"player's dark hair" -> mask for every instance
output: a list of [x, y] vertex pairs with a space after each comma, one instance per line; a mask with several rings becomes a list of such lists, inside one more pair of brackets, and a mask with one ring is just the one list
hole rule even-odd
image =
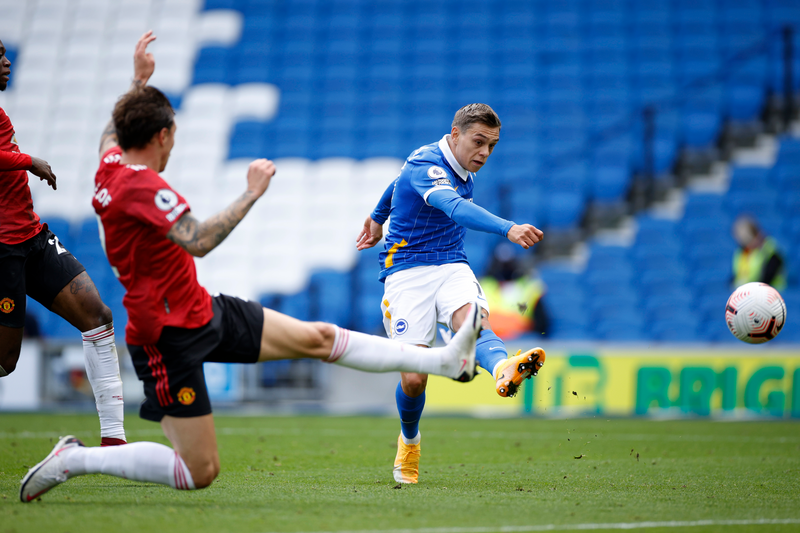
[[462, 134], [467, 131], [472, 124], [476, 123], [480, 123], [493, 128], [501, 128], [501, 122], [497, 114], [490, 106], [480, 103], [474, 103], [465, 106], [458, 110], [455, 115], [452, 123], [452, 127], [458, 127]]
[[119, 99], [115, 106], [112, 116], [120, 147], [124, 150], [135, 148], [144, 148], [158, 132], [165, 128], [171, 128], [174, 122], [174, 111], [168, 99], [160, 90], [150, 86], [146, 86], [128, 92]]

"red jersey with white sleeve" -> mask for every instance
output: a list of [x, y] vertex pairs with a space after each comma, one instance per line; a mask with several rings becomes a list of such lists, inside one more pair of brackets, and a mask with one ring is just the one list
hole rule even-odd
[[95, 178], [95, 194], [92, 204], [99, 218], [101, 238], [109, 263], [126, 290], [123, 303], [128, 313], [126, 342], [135, 345], [155, 345], [165, 325], [191, 329], [206, 325], [213, 317], [211, 296], [198, 282], [194, 259], [189, 253], [166, 237], [171, 227], [189, 207], [185, 199], [154, 171], [143, 165], [120, 165], [121, 149], [115, 146], [104, 154]]
[[0, 107], [0, 243], [9, 244], [19, 244], [37, 235], [42, 229], [38, 215], [34, 212], [31, 194], [26, 169], [31, 168], [31, 156], [20, 153], [12, 123], [4, 110]]

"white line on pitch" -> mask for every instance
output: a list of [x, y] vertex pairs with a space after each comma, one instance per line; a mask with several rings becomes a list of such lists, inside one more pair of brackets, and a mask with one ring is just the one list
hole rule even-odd
[[495, 533], [521, 533], [547, 531], [609, 530], [625, 530], [655, 528], [673, 528], [711, 526], [775, 525], [787, 525], [800, 524], [800, 519], [752, 519], [748, 520], [708, 520], [686, 521], [653, 521], [618, 523], [551, 524], [514, 526], [486, 527], [458, 527], [376, 530], [319, 531], [305, 533]]

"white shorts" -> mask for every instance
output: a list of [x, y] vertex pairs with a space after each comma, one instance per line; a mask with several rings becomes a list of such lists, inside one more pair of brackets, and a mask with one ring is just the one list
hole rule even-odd
[[438, 323], [452, 329], [452, 316], [454, 312], [465, 305], [476, 302], [489, 313], [489, 309], [484, 293], [470, 267], [464, 263], [453, 263], [441, 265], [421, 266], [395, 272], [386, 278], [384, 295], [381, 305], [384, 326], [387, 334], [390, 338], [409, 344], [432, 346], [435, 341]]

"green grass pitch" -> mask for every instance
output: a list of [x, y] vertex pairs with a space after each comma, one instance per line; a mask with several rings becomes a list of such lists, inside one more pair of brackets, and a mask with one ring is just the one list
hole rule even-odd
[[[595, 418], [570, 420], [515, 419], [425, 418], [422, 425], [423, 442], [421, 480], [417, 486], [398, 486], [390, 476], [399, 424], [389, 417], [216, 417], [222, 474], [209, 489], [188, 492], [96, 475], [72, 479], [29, 505], [18, 502], [19, 481], [28, 469], [46, 455], [59, 435], [73, 433], [90, 445], [99, 445], [98, 421], [94, 415], [0, 414], [0, 533], [132, 532], [173, 533], [243, 533], [400, 530], [422, 533], [450, 533], [602, 529], [601, 523], [622, 529], [636, 523], [650, 531], [800, 531], [800, 424], [792, 422], [738, 422], [611, 420]], [[159, 426], [129, 415], [126, 424], [130, 441], [150, 440], [166, 443]]]

